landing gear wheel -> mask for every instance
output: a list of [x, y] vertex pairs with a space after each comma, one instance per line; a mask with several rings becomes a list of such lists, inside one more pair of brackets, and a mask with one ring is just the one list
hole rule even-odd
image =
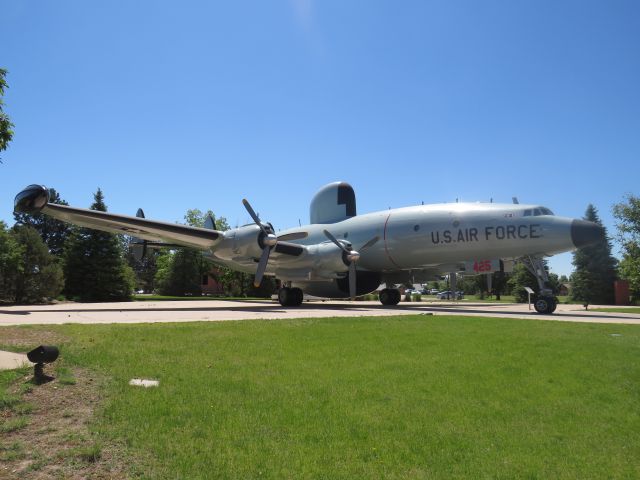
[[534, 305], [535, 310], [539, 313], [544, 314], [550, 314], [554, 312], [556, 308], [556, 300], [552, 297], [540, 297], [535, 300]]
[[278, 291], [278, 300], [280, 304], [284, 307], [288, 306], [289, 302], [289, 299], [291, 295], [290, 293], [291, 289], [286, 287], [282, 288]]
[[281, 305], [285, 307], [292, 306], [301, 306], [303, 299], [303, 291], [299, 288], [293, 288], [283, 287], [278, 292], [278, 300]]
[[290, 305], [291, 306], [299, 306], [302, 304], [304, 296], [303, 291], [299, 288], [292, 288], [291, 291], [292, 299]]
[[383, 289], [379, 294], [380, 302], [384, 305], [396, 305], [400, 302], [401, 296], [399, 291], [395, 289]]

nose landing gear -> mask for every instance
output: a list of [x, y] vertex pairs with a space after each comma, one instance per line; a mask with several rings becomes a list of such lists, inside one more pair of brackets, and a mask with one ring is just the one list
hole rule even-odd
[[537, 312], [543, 314], [551, 314], [556, 310], [557, 302], [550, 286], [548, 275], [541, 257], [535, 256], [527, 256], [520, 259], [521, 263], [536, 277], [539, 287], [539, 293], [534, 301], [534, 307]]
[[554, 297], [550, 296], [540, 296], [535, 300], [534, 305], [535, 310], [539, 313], [544, 314], [550, 314], [554, 312], [557, 305]]

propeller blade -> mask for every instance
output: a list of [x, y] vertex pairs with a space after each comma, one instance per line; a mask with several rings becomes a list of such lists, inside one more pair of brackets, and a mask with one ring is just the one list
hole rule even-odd
[[271, 249], [270, 247], [265, 247], [262, 252], [258, 265], [254, 280], [254, 287], [257, 288], [261, 285], [262, 279], [264, 275], [267, 265]]
[[253, 220], [260, 228], [266, 235], [268, 233], [267, 232], [265, 228], [262, 224], [258, 216], [253, 209], [247, 200], [248, 199], [243, 199], [242, 202], [249, 214]]
[[377, 243], [380, 237], [379, 236], [375, 236], [363, 245], [359, 250], [360, 251], [362, 251], [372, 246], [376, 243]]
[[356, 264], [355, 262], [351, 262], [349, 266], [349, 288], [351, 300], [355, 300], [356, 294]]
[[344, 245], [335, 238], [329, 231], [325, 229], [323, 232], [328, 239], [330, 240], [346, 253], [348, 254], [349, 252]]

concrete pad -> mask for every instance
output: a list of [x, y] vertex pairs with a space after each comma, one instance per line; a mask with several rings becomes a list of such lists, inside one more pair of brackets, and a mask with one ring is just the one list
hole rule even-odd
[[187, 301], [155, 301], [87, 304], [73, 303], [52, 305], [0, 307], [0, 326], [8, 325], [82, 323], [86, 324], [180, 322], [240, 320], [261, 320], [305, 318], [378, 316], [419, 314], [483, 316], [595, 323], [640, 324], [640, 315], [631, 313], [609, 313], [586, 311], [579, 305], [559, 305], [554, 315], [540, 315], [524, 304], [490, 303], [468, 301], [450, 302], [436, 301], [414, 302], [403, 302], [393, 307], [382, 306], [379, 302], [369, 301], [365, 302], [333, 301], [306, 302], [299, 307], [283, 307], [271, 300], [241, 301], [215, 300], [191, 300]]
[[23, 367], [24, 366], [32, 366], [33, 364], [27, 359], [27, 355], [25, 354], [3, 351], [0, 350], [0, 370], [9, 370]]

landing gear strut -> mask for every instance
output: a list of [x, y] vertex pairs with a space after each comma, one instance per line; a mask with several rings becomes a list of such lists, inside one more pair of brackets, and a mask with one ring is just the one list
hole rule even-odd
[[278, 300], [280, 304], [284, 307], [296, 307], [301, 305], [303, 301], [303, 291], [299, 288], [282, 287], [278, 292]]
[[386, 288], [381, 290], [379, 294], [379, 298], [382, 305], [396, 305], [401, 301], [401, 296], [399, 290]]
[[555, 297], [550, 287], [548, 275], [541, 257], [532, 256], [522, 257], [521, 261], [525, 266], [537, 279], [539, 287], [539, 292], [534, 301], [534, 307], [537, 312], [543, 314], [550, 314], [555, 311], [557, 304]]

